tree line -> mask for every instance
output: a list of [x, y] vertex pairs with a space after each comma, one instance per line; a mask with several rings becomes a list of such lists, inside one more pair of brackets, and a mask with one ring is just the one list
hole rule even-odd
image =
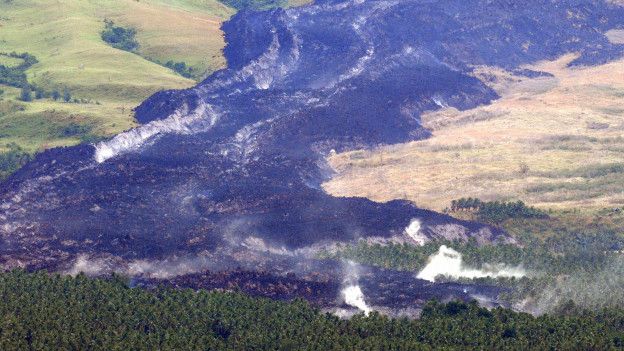
[[569, 307], [564, 316], [545, 315], [538, 317], [501, 308], [489, 310], [478, 306], [476, 302], [467, 303], [459, 302], [440, 303], [433, 301], [426, 304], [419, 319], [391, 318], [375, 313], [365, 316], [361, 314], [349, 319], [341, 319], [301, 300], [285, 302], [249, 297], [240, 293], [182, 289], [164, 289], [148, 290], [138, 287], [130, 287], [122, 277], [112, 276], [107, 279], [91, 279], [81, 274], [75, 277], [15, 271], [0, 274], [0, 350], [48, 350], [52, 349], [75, 350], [423, 350], [446, 349], [451, 350], [514, 349], [537, 350], [610, 349], [624, 347], [624, 311], [620, 309], [603, 310], [596, 312], [584, 311]]
[[289, 4], [284, 0], [219, 0], [224, 4], [238, 10], [253, 10], [255, 11], [271, 9], [272, 8], [285, 7]]
[[0, 53], [0, 55], [22, 60], [20, 64], [13, 66], [9, 66], [0, 64], [0, 84], [3, 84], [21, 89], [19, 99], [25, 102], [29, 102], [35, 99], [51, 98], [56, 101], [61, 99], [67, 102], [85, 102], [80, 100], [72, 99], [71, 93], [69, 89], [65, 88], [62, 93], [57, 90], [47, 91], [44, 88], [28, 82], [26, 70], [39, 62], [37, 58], [33, 55], [28, 53], [19, 53], [13, 52], [9, 53]]
[[2, 84], [19, 88], [28, 84], [25, 72], [26, 70], [38, 62], [37, 58], [35, 56], [28, 53], [20, 53], [12, 52], [10, 53], [0, 53], [0, 55], [21, 60], [20, 64], [13, 66], [9, 66], [0, 64], [0, 84]]
[[544, 211], [531, 206], [528, 206], [523, 202], [519, 200], [514, 202], [504, 202], [498, 201], [490, 202], [486, 202], [476, 198], [469, 197], [452, 201], [450, 210], [454, 212], [457, 211], [470, 211], [475, 212], [478, 220], [491, 223], [500, 223], [508, 219], [523, 218], [548, 218], [548, 214]]

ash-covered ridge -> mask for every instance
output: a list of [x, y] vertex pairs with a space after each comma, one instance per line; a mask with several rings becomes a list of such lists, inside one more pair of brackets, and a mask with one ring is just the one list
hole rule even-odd
[[261, 12], [240, 12], [223, 26], [227, 43], [224, 51], [230, 68], [217, 72], [191, 90], [158, 92], [136, 109], [136, 118], [143, 125], [99, 144], [49, 150], [41, 154], [0, 186], [0, 248], [4, 267], [58, 267], [86, 254], [108, 256], [127, 261], [221, 252], [234, 246], [278, 254], [290, 254], [341, 241], [361, 239], [419, 241], [435, 238], [462, 239], [474, 237], [481, 242], [512, 241], [506, 234], [484, 225], [459, 221], [400, 200], [382, 204], [359, 198], [332, 198], [318, 186], [330, 175], [323, 158], [330, 152], [426, 138], [430, 133], [419, 125], [421, 112], [448, 106], [466, 109], [497, 99], [496, 93], [471, 75], [474, 65], [492, 65], [520, 71], [522, 64], [555, 57], [570, 52], [581, 53], [575, 64], [598, 64], [622, 55], [624, 47], [610, 43], [603, 33], [623, 26], [624, 8], [598, 0], [505, 1], [465, 0], [425, 1], [319, 1], [307, 7]]

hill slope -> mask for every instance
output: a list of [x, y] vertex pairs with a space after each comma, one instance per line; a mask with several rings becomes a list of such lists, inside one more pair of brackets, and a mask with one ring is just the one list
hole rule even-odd
[[[0, 53], [31, 53], [40, 62], [26, 70], [28, 81], [49, 91], [69, 91], [72, 99], [84, 100], [86, 103], [67, 103], [46, 98], [27, 103], [17, 101], [18, 89], [0, 86], [4, 93], [0, 97], [0, 148], [13, 141], [31, 153], [53, 146], [76, 144], [86, 136], [109, 136], [135, 126], [131, 110], [148, 96], [159, 90], [191, 87], [195, 82], [149, 60], [185, 62], [196, 71], [199, 77], [226, 66], [221, 50], [225, 43], [219, 25], [235, 11], [216, 1], [174, 0], [134, 1], [130, 0], [78, 1], [13, 0], [0, 2]], [[136, 28], [140, 46], [136, 54], [116, 49], [103, 42], [100, 36], [106, 18], [120, 25]], [[80, 124], [82, 133], [67, 133], [65, 127]]]
[[[322, 160], [332, 151], [423, 139], [431, 134], [421, 124], [421, 113], [445, 106], [468, 111], [499, 97], [494, 89], [475, 77], [474, 66], [499, 66], [515, 72], [531, 62], [554, 59], [574, 50], [580, 53], [574, 64], [600, 64], [622, 56], [624, 48], [609, 42], [603, 33], [620, 25], [623, 10], [598, 1], [560, 0], [555, 7], [551, 1], [539, 0], [519, 11], [517, 5], [477, 0], [470, 3], [455, 0], [439, 3], [426, 1], [359, 3], [325, 0], [309, 7], [261, 12], [240, 12], [224, 24], [228, 69], [217, 72], [191, 90], [158, 92], [137, 108], [137, 119], [144, 125], [96, 145], [44, 152], [3, 184], [8, 188], [0, 192], [0, 212], [7, 267], [22, 264], [60, 266], [72, 263], [80, 254], [102, 256], [127, 262], [209, 254], [220, 261], [230, 248], [275, 253], [312, 250], [321, 245], [367, 238], [373, 241], [421, 242], [435, 239], [513, 242], [513, 238], [494, 228], [460, 221], [398, 201], [382, 204], [363, 199], [331, 197], [318, 187], [328, 176]], [[557, 24], [543, 28], [544, 22]], [[541, 75], [533, 70], [524, 74]]]
[[356, 151], [331, 157], [330, 162], [338, 174], [323, 186], [327, 191], [337, 196], [363, 196], [379, 201], [407, 198], [426, 208], [442, 210], [454, 199], [465, 197], [475, 197], [490, 201], [497, 200], [521, 199], [542, 207], [571, 208], [583, 208], [616, 207], [624, 205], [624, 198], [621, 185], [624, 181], [624, 146], [622, 117], [624, 117], [624, 60], [593, 67], [572, 68], [567, 65], [577, 56], [567, 55], [558, 60], [542, 62], [531, 66], [532, 70], [549, 73], [541, 77], [527, 78], [489, 67], [481, 67], [478, 74], [498, 91], [502, 98], [489, 105], [465, 111], [448, 108], [423, 115], [423, 124], [433, 132], [433, 137], [427, 140], [380, 148], [369, 151]]
[[[310, 7], [262, 12], [241, 11], [224, 24], [228, 68], [215, 73], [192, 89], [159, 92], [146, 100], [135, 110], [140, 126], [101, 143], [44, 151], [0, 186], [0, 263], [4, 268], [23, 267], [67, 271], [87, 270], [94, 275], [114, 270], [137, 276], [174, 276], [206, 270], [243, 268], [284, 274], [297, 272], [337, 284], [359, 280], [357, 270], [330, 260], [317, 260], [319, 251], [363, 240], [373, 244], [399, 243], [416, 245], [439, 240], [515, 244], [517, 239], [498, 228], [460, 220], [416, 207], [409, 201], [395, 201], [382, 204], [360, 198], [342, 198], [329, 195], [319, 187], [329, 174], [324, 161], [326, 154], [378, 145], [422, 140], [432, 133], [423, 127], [423, 112], [450, 107], [460, 110], [471, 110], [500, 98], [495, 84], [485, 84], [475, 67], [496, 67], [527, 76], [549, 75], [525, 68], [525, 64], [554, 59], [573, 51], [580, 54], [571, 64], [599, 65], [623, 57], [624, 47], [610, 42], [604, 33], [621, 25], [624, 9], [596, 0], [532, 0], [528, 6], [486, 0], [402, 1], [364, 1], [320, 0]], [[417, 300], [403, 297], [405, 291], [412, 291], [413, 273], [392, 281], [400, 285], [389, 285], [387, 272], [369, 271], [359, 282], [367, 296], [381, 296], [379, 306], [393, 307], [394, 300], [412, 304]]]

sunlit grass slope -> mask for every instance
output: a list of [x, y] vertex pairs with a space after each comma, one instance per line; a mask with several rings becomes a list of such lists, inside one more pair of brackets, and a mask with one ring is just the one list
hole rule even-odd
[[[131, 109], [157, 90], [191, 87], [195, 82], [151, 61], [172, 61], [185, 62], [199, 72], [209, 73], [226, 65], [220, 51], [224, 44], [219, 25], [235, 11], [214, 0], [75, 0], [13, 0], [9, 2], [0, 1], [0, 52], [27, 52], [36, 56], [40, 62], [27, 70], [28, 81], [47, 90], [70, 91], [73, 97], [89, 103], [68, 103], [46, 99], [24, 102], [16, 101], [20, 90], [0, 85], [4, 92], [0, 97], [0, 148], [9, 142], [15, 142], [31, 152], [54, 146], [75, 144], [80, 141], [79, 136], [63, 132], [63, 127], [69, 124], [86, 125], [93, 136], [108, 136], [134, 126]], [[113, 20], [117, 24], [136, 28], [140, 48], [136, 54], [112, 48], [100, 39], [105, 19]], [[13, 64], [14, 59], [0, 56], [5, 64]]]
[[528, 203], [545, 208], [584, 208], [588, 209], [621, 207], [624, 203], [624, 60], [595, 67], [573, 68], [566, 66], [575, 56], [569, 55], [554, 62], [543, 62], [529, 68], [550, 73], [554, 76], [532, 79], [515, 76], [501, 70], [485, 67], [479, 68], [479, 74], [497, 77], [494, 87], [502, 97], [490, 105], [463, 112], [452, 109], [443, 110], [423, 116], [423, 124], [434, 132], [432, 139], [365, 151], [356, 151], [330, 157], [330, 163], [339, 173], [324, 186], [328, 192], [341, 196], [364, 196], [380, 201], [402, 198], [410, 199], [420, 206], [440, 210], [448, 206], [451, 200], [466, 197], [477, 197], [488, 201], [521, 199]]

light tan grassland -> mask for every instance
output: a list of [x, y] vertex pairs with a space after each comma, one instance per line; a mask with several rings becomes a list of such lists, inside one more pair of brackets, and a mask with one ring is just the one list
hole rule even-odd
[[567, 66], [576, 56], [567, 55], [553, 62], [541, 62], [528, 68], [553, 74], [555, 78], [539, 78], [531, 79], [514, 76], [499, 69], [484, 67], [477, 68], [477, 76], [496, 76], [496, 81], [491, 85], [503, 97], [489, 105], [462, 112], [451, 108], [425, 114], [422, 118], [423, 125], [433, 131], [433, 137], [427, 140], [346, 153], [330, 156], [329, 163], [338, 172], [323, 188], [335, 196], [364, 196], [380, 202], [404, 197], [423, 207], [440, 210], [448, 206], [451, 200], [463, 197], [476, 197], [486, 200], [504, 200], [521, 199], [530, 204], [546, 208], [588, 208], [616, 207], [624, 205], [624, 60], [593, 67], [571, 68]]

